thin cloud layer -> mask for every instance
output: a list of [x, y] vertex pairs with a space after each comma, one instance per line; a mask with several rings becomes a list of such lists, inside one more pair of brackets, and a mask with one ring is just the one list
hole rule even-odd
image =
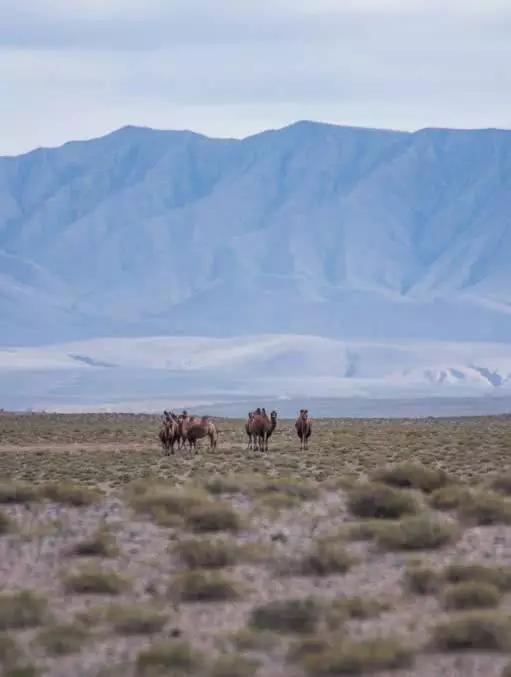
[[425, 126], [480, 127], [511, 125], [511, 78], [507, 65], [511, 60], [511, 4], [497, 0], [442, 3], [438, 0], [286, 0], [234, 3], [229, 0], [73, 0], [0, 0], [0, 153], [18, 153], [39, 145], [55, 145], [71, 138], [87, 138], [128, 123], [168, 128], [191, 128], [213, 135], [240, 136], [307, 117], [339, 123], [409, 129]]

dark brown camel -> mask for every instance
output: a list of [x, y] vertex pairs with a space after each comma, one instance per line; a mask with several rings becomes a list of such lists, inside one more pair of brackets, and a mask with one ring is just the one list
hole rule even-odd
[[309, 418], [308, 414], [308, 410], [302, 409], [299, 414], [297, 418], [295, 423], [295, 427], [296, 431], [301, 443], [300, 450], [308, 450], [308, 441], [311, 436], [312, 430], [311, 420]]
[[188, 440], [188, 431], [192, 424], [199, 423], [201, 419], [197, 416], [191, 415], [185, 410], [177, 417], [178, 425], [178, 444], [179, 448], [183, 448]]
[[277, 423], [277, 411], [272, 411], [269, 418], [264, 408], [263, 409], [259, 409], [254, 412], [250, 428], [252, 432], [253, 443], [253, 447], [255, 450], [266, 451], [268, 450], [268, 441], [276, 427]]
[[168, 455], [174, 452], [174, 446], [177, 441], [178, 443], [178, 424], [176, 416], [172, 412], [164, 411], [164, 415], [161, 428], [160, 427], [159, 436], [164, 452]]
[[218, 433], [214, 423], [208, 416], [204, 416], [200, 419], [194, 417], [190, 423], [186, 426], [185, 437], [189, 444], [191, 449], [197, 450], [197, 441], [205, 437], [209, 437], [210, 445], [210, 449], [213, 450], [217, 448]]

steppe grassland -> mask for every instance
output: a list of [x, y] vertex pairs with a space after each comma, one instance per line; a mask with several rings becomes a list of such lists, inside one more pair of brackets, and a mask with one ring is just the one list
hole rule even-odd
[[161, 674], [264, 675], [357, 674], [382, 670], [404, 675], [503, 675], [511, 646], [511, 477], [508, 473], [511, 448], [511, 420], [505, 417], [425, 420], [317, 420], [309, 452], [300, 452], [291, 421], [280, 421], [267, 455], [247, 451], [242, 421], [219, 420], [219, 448], [212, 454], [205, 443], [196, 457], [182, 451], [165, 458], [157, 445], [158, 417], [139, 415], [38, 415], [0, 416], [0, 662], [6, 675], [157, 675]]

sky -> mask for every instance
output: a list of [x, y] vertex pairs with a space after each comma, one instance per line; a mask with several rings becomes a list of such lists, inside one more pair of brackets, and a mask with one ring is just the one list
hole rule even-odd
[[511, 0], [0, 0], [0, 154], [18, 154], [39, 146], [55, 146], [71, 139], [91, 138], [128, 124], [167, 129], [192, 129], [212, 136], [239, 137], [306, 119], [361, 126], [411, 130], [428, 127], [511, 127]]

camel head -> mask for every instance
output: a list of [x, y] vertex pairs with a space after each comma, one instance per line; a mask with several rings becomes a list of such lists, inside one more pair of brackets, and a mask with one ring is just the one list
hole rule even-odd
[[302, 410], [300, 410], [300, 416], [302, 420], [306, 422], [308, 419], [308, 410], [304, 409]]
[[273, 410], [270, 415], [270, 418], [272, 425], [273, 430], [276, 426], [277, 422], [277, 412], [274, 410]]

